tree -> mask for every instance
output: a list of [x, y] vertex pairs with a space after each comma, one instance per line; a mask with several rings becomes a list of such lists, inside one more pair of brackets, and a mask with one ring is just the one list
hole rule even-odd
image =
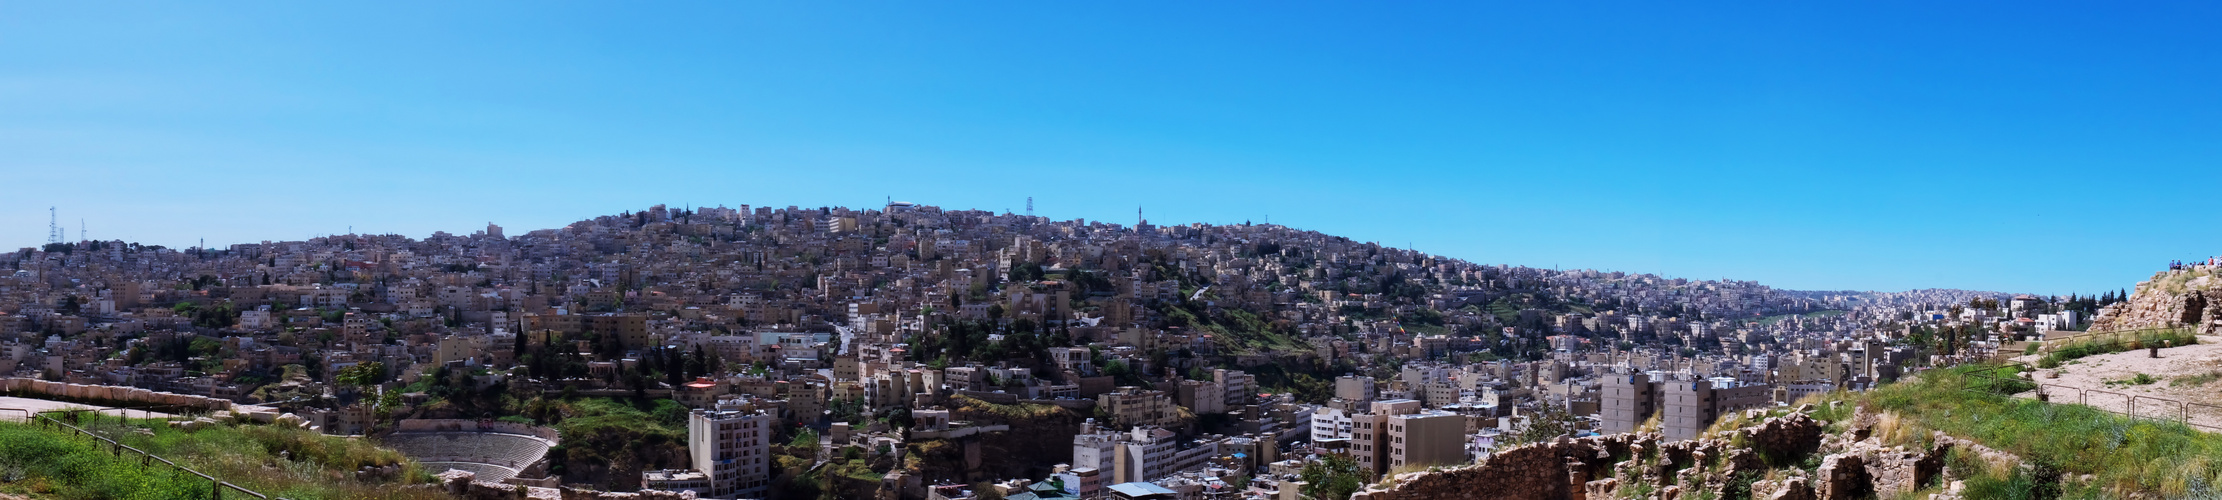
[[1559, 437], [1569, 435], [1575, 428], [1576, 418], [1563, 406], [1544, 401], [1538, 403], [1538, 409], [1531, 414], [1525, 427], [1518, 433], [1499, 443], [1499, 449], [1525, 444], [1550, 441]]
[[385, 366], [380, 362], [365, 362], [341, 369], [335, 376], [334, 380], [342, 385], [357, 386], [372, 386], [382, 383], [385, 378]]
[[690, 377], [696, 377], [705, 376], [711, 373], [708, 357], [704, 348], [700, 344], [696, 344], [693, 355], [687, 364], [687, 370]]
[[671, 352], [669, 349], [659, 349], [663, 354], [667, 381], [672, 388], [676, 389], [686, 381], [683, 378], [684, 363], [679, 361], [684, 355]]
[[1360, 470], [1354, 460], [1340, 455], [1327, 455], [1320, 460], [1312, 461], [1306, 464], [1299, 474], [1300, 479], [1306, 483], [1299, 491], [1307, 497], [1318, 500], [1341, 499], [1347, 498], [1363, 486], [1366, 474]]
[[1947, 326], [1942, 330], [1943, 334], [1943, 345], [1941, 353], [1947, 355], [1956, 355], [1959, 353], [1963, 338], [1965, 326]]
[[400, 391], [396, 390], [383, 390], [377, 399], [376, 410], [379, 419], [383, 420], [390, 417], [392, 412], [401, 406], [402, 402], [400, 396]]
[[973, 485], [976, 500], [1004, 500], [1006, 497], [990, 483], [986, 482], [981, 482]]

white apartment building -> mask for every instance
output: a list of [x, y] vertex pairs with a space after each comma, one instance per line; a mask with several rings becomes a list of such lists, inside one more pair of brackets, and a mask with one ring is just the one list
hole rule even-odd
[[1074, 437], [1074, 455], [1072, 468], [1093, 468], [1110, 476], [1104, 482], [1111, 484], [1148, 481], [1188, 469], [1202, 466], [1218, 450], [1215, 442], [1185, 449], [1179, 448], [1175, 433], [1164, 429], [1145, 425], [1123, 432], [1111, 431], [1097, 428], [1092, 420], [1083, 425], [1082, 432]]
[[1090, 468], [1100, 471], [1111, 472], [1116, 470], [1117, 457], [1124, 434], [1096, 428], [1095, 419], [1089, 419], [1082, 424], [1081, 432], [1074, 437], [1074, 457], [1071, 465], [1076, 469], [1083, 468]]
[[760, 498], [767, 492], [770, 479], [769, 442], [773, 418], [760, 411], [746, 412], [721, 407], [717, 410], [694, 410], [689, 417], [689, 453], [696, 470], [708, 476], [710, 486], [707, 498]]
[[1112, 484], [1128, 482], [1142, 482], [1168, 475], [1179, 470], [1175, 468], [1176, 434], [1167, 430], [1151, 426], [1137, 426], [1132, 429], [1120, 447], [1116, 472], [1117, 481]]
[[1316, 444], [1326, 441], [1346, 441], [1352, 438], [1352, 417], [1343, 410], [1329, 407], [1320, 407], [1315, 410], [1311, 416], [1311, 440]]

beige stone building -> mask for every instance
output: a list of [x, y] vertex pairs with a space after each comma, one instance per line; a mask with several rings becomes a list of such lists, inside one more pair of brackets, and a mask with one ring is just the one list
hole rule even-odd
[[1098, 405], [1114, 418], [1118, 425], [1149, 425], [1164, 426], [1176, 424], [1179, 419], [1179, 414], [1171, 398], [1161, 391], [1143, 389], [1129, 386], [1098, 396]]

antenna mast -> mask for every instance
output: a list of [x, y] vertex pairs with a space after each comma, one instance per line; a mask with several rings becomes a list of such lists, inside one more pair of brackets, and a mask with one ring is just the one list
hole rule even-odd
[[58, 225], [57, 211], [55, 207], [50, 206], [50, 225], [49, 238], [48, 242], [51, 244], [62, 244], [64, 238], [63, 231]]
[[1033, 198], [1029, 196], [1026, 200], [1026, 215], [1030, 217], [1034, 216], [1034, 207]]

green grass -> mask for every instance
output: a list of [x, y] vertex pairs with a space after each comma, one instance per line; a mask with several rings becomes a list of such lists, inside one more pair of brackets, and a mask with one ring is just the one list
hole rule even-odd
[[852, 459], [828, 464], [829, 473], [862, 481], [881, 481], [887, 473], [880, 471], [874, 471], [866, 460], [860, 459]]
[[[353, 471], [364, 465], [404, 464], [403, 477], [419, 482], [430, 479], [399, 454], [362, 441], [323, 435], [308, 430], [258, 426], [219, 426], [190, 433], [170, 428], [158, 421], [133, 421], [127, 425], [110, 420], [87, 427], [92, 431], [260, 493], [295, 499], [444, 498], [445, 494], [429, 488], [410, 488], [394, 482], [364, 482], [353, 479]], [[0, 469], [22, 470], [24, 480], [0, 484], [0, 492], [27, 494], [39, 498], [207, 498], [211, 486], [197, 477], [175, 472], [162, 465], [146, 466], [134, 454], [113, 455], [94, 439], [27, 424], [0, 423]]]
[[2108, 334], [2098, 334], [2069, 341], [2056, 347], [2049, 346], [2048, 352], [2036, 365], [2041, 368], [2055, 368], [2065, 363], [2084, 357], [2128, 351], [2163, 345], [2172, 346], [2184, 346], [2197, 344], [2197, 338], [2193, 332], [2183, 329], [2156, 329], [2119, 332]]
[[19, 424], [0, 424], [0, 475], [22, 478], [0, 484], [0, 491], [65, 499], [136, 499], [207, 498], [207, 485], [197, 479], [186, 481], [184, 476], [156, 471], [111, 455], [94, 447], [89, 439], [72, 439]]
[[2210, 372], [2208, 373], [2176, 377], [2170, 380], [2170, 387], [2198, 387], [2212, 382], [2222, 377], [2222, 372]]
[[[2179, 423], [2129, 418], [2082, 405], [2044, 403], [2009, 396], [2032, 388], [2032, 383], [2012, 377], [2020, 368], [1993, 366], [1960, 367], [1929, 371], [1914, 379], [1886, 386], [1856, 397], [1860, 404], [1897, 414], [1901, 425], [1913, 425], [1906, 436], [1926, 436], [1935, 429], [2018, 455], [2035, 466], [2032, 472], [1985, 476], [1969, 482], [1969, 487], [1985, 491], [1966, 498], [2024, 498], [2057, 486], [2059, 495], [2069, 498], [2117, 498], [2139, 493], [2154, 493], [2168, 498], [2222, 494], [2222, 435], [2201, 432]], [[2051, 479], [2091, 474], [2097, 479], [2088, 487]], [[2005, 380], [1990, 380], [1971, 375], [1986, 372]]]
[[2142, 373], [2137, 373], [2132, 377], [2120, 380], [2106, 381], [2105, 385], [2113, 386], [2118, 385], [2149, 385], [2158, 381], [2158, 379], [2148, 374]]

